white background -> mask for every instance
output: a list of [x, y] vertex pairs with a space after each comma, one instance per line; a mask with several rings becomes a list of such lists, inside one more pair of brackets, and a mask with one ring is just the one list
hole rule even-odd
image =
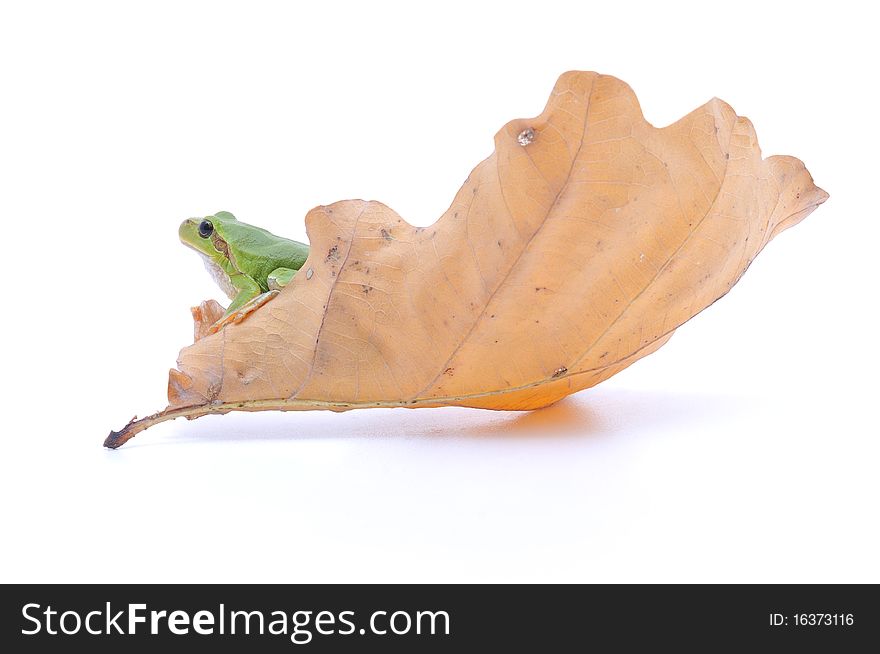
[[[877, 40], [874, 21], [845, 3], [698, 3], [542, 2], [442, 3], [434, 8], [315, 2], [4, 3], [0, 16], [0, 192], [5, 298], [2, 326], [2, 439], [0, 457], [0, 581], [287, 581], [587, 581], [880, 582], [877, 380]], [[797, 155], [832, 198], [809, 218], [771, 243], [729, 295], [680, 329], [668, 345], [602, 385], [539, 412], [523, 415], [459, 409], [232, 415], [160, 424], [113, 453], [100, 446], [109, 429], [164, 406], [167, 371], [192, 334], [188, 306], [219, 294], [193, 254], [176, 241], [179, 220], [224, 209], [280, 234], [304, 239], [303, 215], [313, 206], [347, 198], [381, 199], [415, 224], [428, 225], [444, 211], [471, 168], [491, 152], [493, 135], [507, 120], [539, 114], [558, 75], [568, 69], [596, 70], [623, 78], [634, 88], [651, 123], [665, 126], [717, 94], [754, 121], [764, 152]]]

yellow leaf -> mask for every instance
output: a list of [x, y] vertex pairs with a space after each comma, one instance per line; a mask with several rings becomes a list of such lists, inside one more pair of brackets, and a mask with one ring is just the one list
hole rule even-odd
[[109, 436], [105, 444], [115, 448], [140, 430], [163, 420], [239, 410], [346, 409], [376, 407], [421, 407], [450, 405], [511, 410], [537, 409], [600, 382], [663, 345], [677, 327], [727, 293], [771, 237], [802, 219], [829, 196], [813, 183], [800, 160], [782, 155], [762, 159], [752, 125], [717, 98], [662, 130], [647, 124], [631, 89], [617, 78], [582, 71], [562, 74], [541, 116], [509, 122], [495, 137], [496, 152], [474, 169], [446, 212], [432, 227], [415, 228], [382, 203], [351, 200], [313, 209], [305, 218], [312, 251], [301, 272], [275, 299], [243, 321], [184, 348], [169, 379], [169, 408]]

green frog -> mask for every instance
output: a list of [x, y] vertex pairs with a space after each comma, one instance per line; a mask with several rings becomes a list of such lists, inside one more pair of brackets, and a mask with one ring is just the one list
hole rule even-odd
[[223, 316], [210, 327], [208, 333], [215, 333], [228, 324], [239, 322], [272, 299], [288, 284], [307, 259], [309, 245], [275, 235], [261, 228], [238, 221], [231, 213], [223, 211], [209, 216], [184, 220], [179, 227], [180, 241], [202, 255], [206, 268], [220, 288], [227, 294], [231, 301]]

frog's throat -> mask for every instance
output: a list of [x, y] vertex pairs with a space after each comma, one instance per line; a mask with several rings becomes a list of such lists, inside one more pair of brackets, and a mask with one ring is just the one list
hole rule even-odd
[[222, 269], [219, 264], [208, 256], [200, 253], [206, 269], [214, 281], [219, 287], [231, 300], [235, 298], [238, 292], [233, 285], [227, 272]]

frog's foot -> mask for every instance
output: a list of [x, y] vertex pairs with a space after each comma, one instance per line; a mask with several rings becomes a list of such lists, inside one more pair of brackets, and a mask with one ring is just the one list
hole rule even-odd
[[208, 334], [212, 334], [216, 333], [229, 324], [236, 324], [242, 322], [245, 318], [268, 302], [280, 293], [278, 290], [270, 290], [250, 300], [236, 310], [217, 321], [208, 329]]
[[269, 289], [276, 290], [280, 290], [288, 284], [297, 272], [297, 270], [284, 267], [280, 267], [273, 270], [267, 277], [267, 284]]

